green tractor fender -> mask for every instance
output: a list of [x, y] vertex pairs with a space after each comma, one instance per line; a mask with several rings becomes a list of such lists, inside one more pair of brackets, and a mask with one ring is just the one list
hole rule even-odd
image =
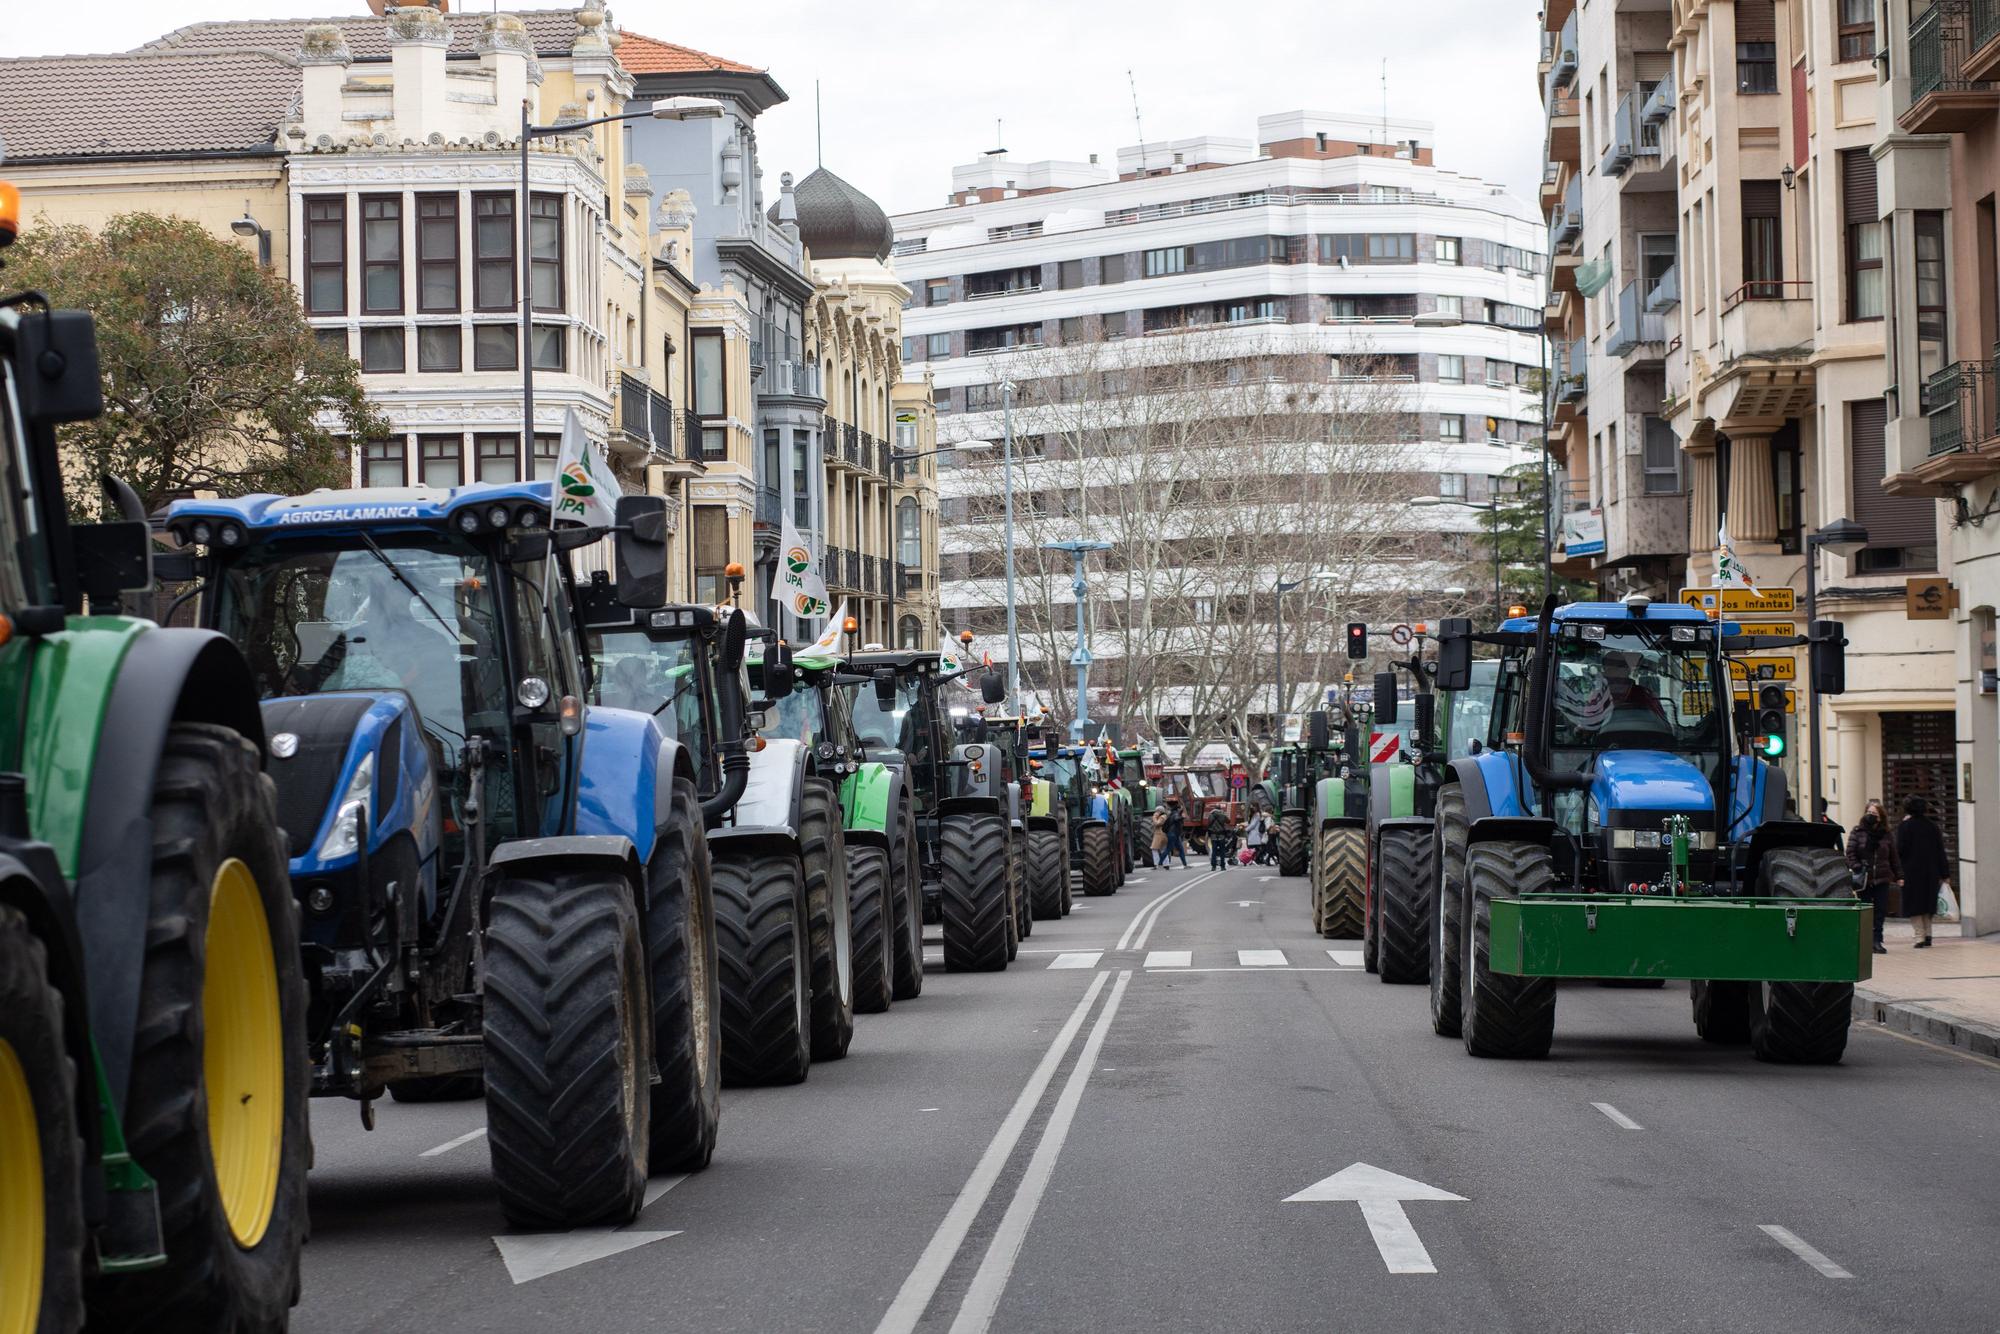
[[903, 776], [901, 771], [878, 762], [864, 762], [844, 779], [840, 788], [840, 797], [848, 843], [889, 848], [896, 811], [901, 799]]
[[1398, 761], [1372, 765], [1369, 788], [1369, 821], [1372, 826], [1391, 819], [1412, 818], [1416, 816], [1416, 766]]
[[1330, 776], [1317, 779], [1314, 796], [1314, 811], [1320, 827], [1354, 822], [1346, 815], [1349, 784], [1356, 780]]
[[1060, 832], [1063, 826], [1064, 807], [1051, 780], [1033, 779], [1032, 784], [1032, 797], [1027, 810], [1025, 822], [1028, 828]]

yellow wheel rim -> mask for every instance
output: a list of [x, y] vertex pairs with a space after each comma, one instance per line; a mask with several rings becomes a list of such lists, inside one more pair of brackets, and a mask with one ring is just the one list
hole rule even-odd
[[202, 996], [205, 1088], [209, 1135], [217, 1189], [228, 1224], [236, 1243], [245, 1249], [258, 1245], [271, 1219], [280, 1171], [284, 1113], [284, 1051], [276, 969], [268, 925], [256, 879], [244, 862], [231, 858], [218, 869], [212, 885]]
[[31, 1334], [38, 1326], [44, 1263], [45, 1231], [45, 1196], [35, 1109], [25, 1072], [12, 1045], [0, 1038], [0, 1221], [0, 1334]]

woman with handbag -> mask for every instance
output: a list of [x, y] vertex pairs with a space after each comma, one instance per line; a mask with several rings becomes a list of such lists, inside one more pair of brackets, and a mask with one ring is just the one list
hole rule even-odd
[[1892, 889], [1903, 879], [1895, 839], [1888, 828], [1884, 807], [1879, 799], [1869, 799], [1862, 820], [1849, 834], [1846, 846], [1846, 858], [1855, 878], [1856, 896], [1871, 903], [1873, 910], [1873, 951], [1879, 954], [1886, 953], [1884, 930]]
[[1902, 915], [1910, 919], [1918, 937], [1915, 948], [1928, 948], [1931, 944], [1931, 921], [1939, 896], [1939, 889], [1946, 879], [1949, 871], [1941, 832], [1928, 816], [1927, 802], [1921, 797], [1912, 796], [1904, 803], [1905, 816], [1895, 832], [1896, 853], [1902, 869]]

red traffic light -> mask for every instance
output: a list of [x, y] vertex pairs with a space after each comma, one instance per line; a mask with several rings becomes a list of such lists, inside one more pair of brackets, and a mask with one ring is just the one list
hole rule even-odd
[[1364, 659], [1368, 657], [1367, 628], [1365, 623], [1354, 622], [1346, 625], [1347, 656], [1351, 659]]

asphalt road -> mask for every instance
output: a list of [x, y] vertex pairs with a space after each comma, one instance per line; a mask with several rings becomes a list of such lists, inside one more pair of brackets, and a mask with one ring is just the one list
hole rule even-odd
[[[1360, 969], [1358, 945], [1312, 935], [1302, 881], [1247, 867], [1208, 876], [1200, 869], [1149, 873], [1037, 930], [1005, 974], [946, 975], [934, 960], [923, 997], [861, 1021], [851, 1054], [793, 1089], [725, 1091], [721, 1146], [705, 1173], [654, 1181], [654, 1199], [629, 1229], [509, 1236], [488, 1183], [480, 1104], [382, 1105], [372, 1135], [346, 1101], [316, 1103], [311, 1238], [294, 1330], [509, 1334], [513, 1331], [1310, 1330], [1952, 1331], [2000, 1329], [1992, 1267], [2000, 1242], [2000, 1067], [1860, 1027], [1838, 1068], [1778, 1069], [1696, 1039], [1684, 986], [1651, 991], [1564, 988], [1551, 1059], [1520, 1064], [1477, 1061], [1429, 1031], [1424, 988], [1386, 986]], [[1320, 1200], [1287, 1201], [1332, 1176]]]

